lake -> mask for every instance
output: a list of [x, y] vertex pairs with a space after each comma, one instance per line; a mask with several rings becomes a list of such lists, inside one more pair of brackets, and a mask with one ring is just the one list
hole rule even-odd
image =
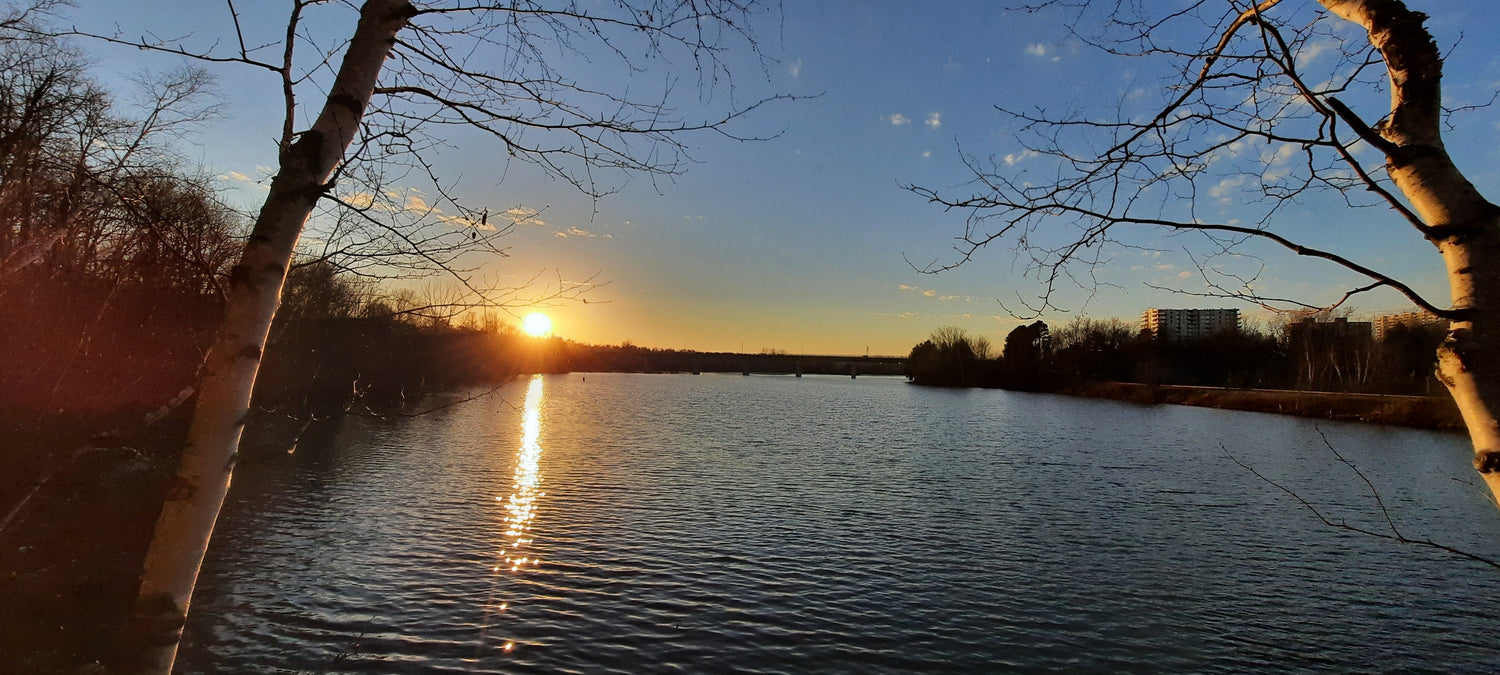
[[[178, 666], [184, 672], [813, 672], [1067, 670], [1239, 672], [1266, 669], [1493, 671], [1500, 667], [1500, 646], [1490, 636], [1500, 609], [1500, 570], [1427, 548], [1377, 539], [1325, 526], [1295, 499], [1232, 462], [1226, 453], [1292, 490], [1334, 520], [1389, 531], [1370, 488], [1330, 452], [1319, 433], [1371, 480], [1400, 531], [1500, 560], [1500, 516], [1472, 468], [1464, 436], [1237, 412], [998, 391], [922, 389], [895, 378], [592, 374], [529, 376], [490, 395], [415, 417], [349, 417], [314, 428], [291, 454], [283, 448], [245, 452], [199, 581]], [[440, 406], [479, 392], [427, 397], [416, 408]]]

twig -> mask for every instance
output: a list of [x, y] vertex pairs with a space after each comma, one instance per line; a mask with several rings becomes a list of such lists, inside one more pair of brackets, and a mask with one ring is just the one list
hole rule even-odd
[[[1385, 506], [1376, 493], [1377, 502], [1391, 529], [1391, 533], [1378, 532], [1349, 524], [1342, 519], [1335, 521], [1326, 516], [1298, 493], [1268, 477], [1238, 459], [1228, 451], [1224, 444], [1220, 443], [1220, 448], [1228, 459], [1260, 479], [1290, 496], [1318, 518], [1325, 526], [1401, 543], [1429, 547], [1500, 569], [1500, 562], [1450, 546], [1434, 542], [1429, 539], [1423, 540], [1413, 539], [1405, 536], [1396, 529]], [[1319, 429], [1320, 435], [1329, 448], [1340, 461], [1354, 470], [1367, 485], [1372, 492], [1376, 492], [1372, 483], [1351, 463], [1336, 452]]]

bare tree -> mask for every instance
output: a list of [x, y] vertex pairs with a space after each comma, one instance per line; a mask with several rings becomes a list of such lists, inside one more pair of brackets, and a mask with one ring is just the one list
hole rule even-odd
[[[146, 560], [120, 666], [129, 672], [166, 672], [172, 667], [194, 582], [227, 488], [266, 336], [279, 303], [279, 293], [309, 218], [323, 205], [344, 210], [309, 252], [312, 258], [366, 274], [443, 273], [460, 285], [473, 303], [502, 307], [537, 299], [513, 288], [488, 286], [463, 267], [462, 256], [471, 251], [503, 252], [492, 242], [506, 230], [488, 209], [460, 204], [433, 167], [448, 128], [474, 128], [493, 139], [504, 161], [529, 163], [594, 199], [616, 191], [628, 175], [672, 176], [690, 163], [681, 134], [700, 131], [734, 136], [727, 126], [767, 100], [735, 104], [724, 54], [734, 48], [758, 49], [749, 27], [764, 8], [758, 0], [646, 0], [603, 3], [465, 0], [365, 0], [359, 3], [292, 0], [288, 16], [267, 45], [232, 0], [225, 0], [226, 22], [234, 31], [211, 42], [72, 30], [61, 33], [158, 52], [212, 64], [236, 65], [266, 73], [283, 97], [284, 109], [274, 177], [243, 251], [228, 280], [226, 316], [204, 367], [181, 466], [172, 481]], [[553, 64], [579, 58], [620, 62], [632, 77], [646, 74], [646, 64], [679, 63], [695, 72], [699, 104], [721, 94], [729, 99], [722, 112], [693, 119], [676, 110], [675, 79], [669, 76], [653, 87], [637, 77], [602, 84], [577, 79]], [[308, 14], [317, 12], [322, 26], [346, 18], [350, 37], [333, 45], [313, 41]], [[428, 208], [396, 196], [407, 179], [425, 179]], [[581, 287], [563, 284], [543, 298], [576, 294]]]
[[[1048, 309], [1058, 285], [1074, 281], [1090, 287], [1089, 272], [1132, 225], [1152, 226], [1201, 237], [1199, 265], [1205, 295], [1240, 298], [1272, 307], [1335, 307], [1353, 295], [1381, 288], [1394, 290], [1425, 311], [1452, 322], [1439, 352], [1438, 375], [1463, 413], [1475, 450], [1474, 465], [1500, 497], [1500, 230], [1500, 209], [1484, 197], [1454, 164], [1442, 141], [1451, 113], [1442, 103], [1443, 54], [1424, 24], [1427, 17], [1399, 0], [1195, 0], [1169, 10], [1146, 3], [1057, 1], [1024, 8], [1066, 13], [1073, 39], [1113, 55], [1169, 60], [1177, 74], [1156, 108], [1135, 111], [1122, 102], [1113, 116], [1089, 117], [1003, 110], [1019, 121], [1026, 155], [1042, 168], [1025, 171], [1026, 162], [965, 156], [978, 188], [966, 196], [915, 186], [912, 190], [944, 207], [969, 211], [967, 231], [958, 239], [956, 260], [927, 267], [930, 272], [964, 263], [992, 242], [1013, 241], [1042, 289], [1032, 311]], [[1297, 203], [1331, 196], [1352, 207], [1380, 207], [1437, 250], [1450, 284], [1448, 303], [1422, 296], [1411, 285], [1342, 253], [1306, 244], [1311, 228], [1298, 228]], [[1334, 264], [1362, 279], [1339, 297], [1320, 299], [1277, 297], [1259, 291], [1255, 274], [1219, 265], [1254, 241]], [[1228, 185], [1253, 198], [1243, 222], [1216, 222], [1213, 211], [1197, 201]], [[1192, 45], [1171, 44], [1184, 35], [1201, 39]], [[1331, 45], [1330, 57], [1310, 58]]]

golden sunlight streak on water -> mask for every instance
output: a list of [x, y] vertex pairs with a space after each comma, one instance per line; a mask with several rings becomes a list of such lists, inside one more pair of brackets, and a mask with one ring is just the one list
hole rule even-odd
[[535, 516], [540, 484], [539, 462], [541, 451], [539, 440], [541, 428], [543, 393], [543, 375], [534, 375], [528, 385], [523, 410], [521, 446], [517, 452], [511, 495], [504, 502], [506, 530], [505, 537], [512, 539], [507, 550], [512, 550], [530, 542], [522, 536], [530, 529], [530, 524]]
[[[519, 555], [521, 549], [533, 540], [524, 536], [530, 529], [537, 512], [538, 500], [547, 494], [539, 490], [542, 481], [539, 468], [539, 461], [542, 450], [539, 442], [542, 425], [543, 375], [533, 375], [527, 387], [523, 408], [521, 443], [516, 455], [511, 494], [507, 497], [495, 497], [504, 511], [503, 525], [504, 548], [498, 551], [491, 573], [497, 576], [504, 573], [521, 571], [524, 564], [534, 569], [541, 561], [528, 555]], [[509, 608], [509, 602], [494, 603], [495, 590], [492, 585], [491, 596], [487, 602], [486, 615], [491, 610], [503, 612]], [[508, 640], [502, 647], [504, 652], [510, 652], [516, 645]]]

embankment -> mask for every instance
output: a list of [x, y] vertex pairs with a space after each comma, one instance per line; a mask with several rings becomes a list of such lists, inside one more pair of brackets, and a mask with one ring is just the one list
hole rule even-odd
[[1446, 397], [1431, 397], [1253, 389], [1239, 389], [1111, 382], [1079, 384], [1056, 392], [1068, 395], [1111, 399], [1149, 404], [1162, 403], [1283, 414], [1305, 417], [1387, 424], [1419, 428], [1458, 431], [1465, 429], [1460, 413], [1452, 400]]

